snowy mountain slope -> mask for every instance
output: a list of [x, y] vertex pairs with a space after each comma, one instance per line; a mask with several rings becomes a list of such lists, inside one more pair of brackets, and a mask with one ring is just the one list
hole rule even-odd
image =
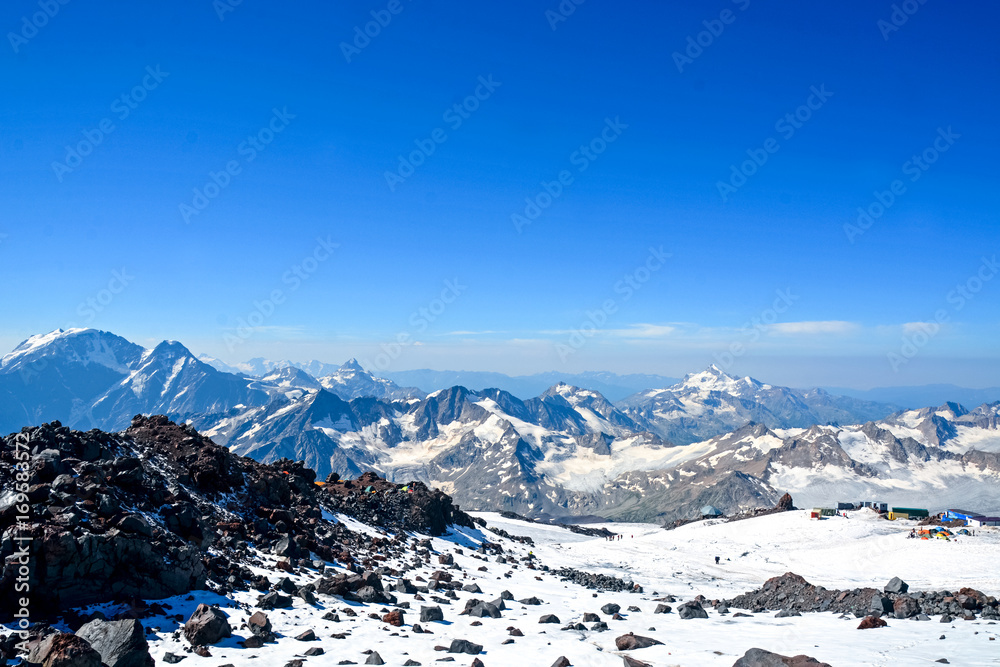
[[323, 477], [332, 472], [348, 476], [372, 468], [394, 479], [417, 479], [443, 488], [467, 505], [534, 513], [556, 511], [563, 514], [573, 498], [598, 492], [606, 481], [627, 470], [661, 467], [670, 461], [671, 446], [652, 434], [634, 432], [622, 426], [630, 421], [598, 394], [562, 386], [545, 396], [524, 401], [499, 390], [476, 392], [457, 386], [421, 399], [386, 401], [368, 397], [345, 402], [324, 389], [287, 392], [285, 398], [262, 407], [196, 418], [194, 424], [212, 438], [239, 453], [267, 462], [286, 457], [305, 461]]
[[623, 400], [616, 405], [628, 416], [663, 437], [681, 444], [712, 437], [738, 428], [750, 421], [761, 423], [773, 428], [806, 427], [816, 424], [837, 423], [858, 423], [884, 417], [894, 410], [893, 406], [873, 403], [857, 399], [833, 396], [820, 389], [798, 390], [766, 384], [749, 377], [737, 378], [712, 365], [704, 371], [687, 375], [680, 383], [667, 388], [642, 391]]
[[0, 431], [9, 432], [30, 424], [57, 419], [73, 427], [114, 429], [123, 428], [135, 413], [166, 413], [176, 415], [225, 411], [237, 406], [260, 405], [268, 400], [267, 390], [251, 387], [252, 382], [240, 376], [221, 372], [197, 359], [180, 343], [165, 342], [149, 350], [108, 332], [91, 329], [70, 329], [32, 337], [4, 356], [0, 364], [0, 393], [13, 397], [0, 412]]
[[180, 342], [164, 341], [151, 350], [146, 350], [128, 375], [94, 401], [91, 413], [94, 423], [107, 428], [123, 428], [135, 414], [185, 415], [223, 412], [238, 406], [253, 406], [265, 404], [270, 399], [265, 391], [252, 388], [244, 378], [218, 371], [197, 359]]
[[29, 338], [0, 360], [0, 395], [6, 394], [0, 413], [0, 431], [9, 432], [24, 426], [58, 418], [69, 420], [80, 418], [109, 386], [123, 379], [143, 355], [143, 348], [111, 333], [89, 329], [58, 330]]
[[320, 384], [328, 390], [338, 395], [345, 400], [363, 397], [371, 397], [390, 400], [412, 398], [421, 398], [427, 394], [418, 389], [411, 387], [400, 387], [393, 382], [374, 375], [364, 370], [357, 360], [352, 358], [346, 362], [336, 370], [318, 377]]
[[675, 448], [673, 466], [664, 470], [631, 471], [604, 486], [603, 504], [586, 509], [601, 515], [635, 520], [670, 519], [696, 516], [701, 505], [712, 504], [728, 512], [771, 504], [786, 491], [805, 506], [829, 506], [839, 501], [878, 500], [900, 506], [999, 506], [1000, 452], [968, 448], [966, 441], [993, 443], [998, 432], [977, 425], [974, 439], [966, 430], [941, 446], [907, 436], [897, 437], [887, 423], [871, 422], [854, 427], [814, 426], [807, 429], [790, 429], [779, 434], [759, 424], [750, 424], [730, 434]]

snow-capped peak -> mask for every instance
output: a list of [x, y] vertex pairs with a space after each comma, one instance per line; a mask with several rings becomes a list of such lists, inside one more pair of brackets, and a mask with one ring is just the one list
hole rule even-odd
[[41, 359], [63, 360], [84, 365], [98, 364], [120, 372], [125, 372], [132, 361], [144, 352], [143, 348], [111, 333], [91, 328], [71, 328], [69, 329], [58, 329], [48, 333], [35, 335], [30, 337], [0, 359], [0, 372], [11, 372], [26, 364], [32, 364]]
[[340, 368], [339, 371], [345, 371], [364, 372], [364, 368], [360, 364], [355, 358], [351, 358], [344, 363]]

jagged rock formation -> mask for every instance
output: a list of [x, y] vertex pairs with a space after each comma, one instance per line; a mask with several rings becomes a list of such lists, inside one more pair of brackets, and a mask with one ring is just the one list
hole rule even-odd
[[[9, 558], [24, 545], [31, 589], [48, 592], [33, 599], [33, 613], [42, 618], [69, 607], [114, 600], [156, 599], [208, 587], [221, 592], [260, 584], [246, 565], [252, 559], [247, 542], [291, 560], [315, 553], [330, 562], [368, 562], [373, 540], [355, 535], [340, 523], [323, 517], [325, 511], [386, 518], [386, 524], [443, 531], [448, 522], [472, 523], [443, 493], [422, 488], [413, 494], [396, 494], [406, 502], [384, 502], [386, 509], [372, 510], [383, 501], [326, 491], [315, 483], [315, 473], [300, 463], [282, 460], [267, 465], [233, 454], [187, 426], [178, 425], [161, 416], [136, 418], [123, 434], [73, 431], [56, 422], [25, 429], [0, 440], [0, 531], [4, 536], [0, 549], [5, 564], [0, 575], [0, 616], [15, 611], [18, 558]], [[389, 542], [374, 541], [374, 549], [389, 548]], [[14, 541], [18, 535], [32, 538], [29, 543]]]

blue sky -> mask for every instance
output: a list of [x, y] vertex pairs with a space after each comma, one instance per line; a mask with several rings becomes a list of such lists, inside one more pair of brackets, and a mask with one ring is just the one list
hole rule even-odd
[[[31, 334], [67, 326], [95, 326], [146, 344], [169, 338], [231, 362], [257, 356], [341, 362], [351, 356], [390, 370], [426, 367], [510, 372], [603, 370], [680, 375], [714, 362], [772, 382], [863, 387], [936, 382], [995, 386], [1000, 364], [1000, 281], [992, 281], [998, 237], [996, 194], [998, 51], [994, 30], [1000, 11], [994, 3], [908, 3], [846, 2], [569, 3], [502, 2], [437, 5], [414, 0], [276, 5], [252, 0], [130, 3], [111, 10], [75, 0], [64, 4], [13, 0], [0, 9], [0, 78], [7, 93], [0, 111], [0, 269], [3, 279], [0, 343], [5, 350]], [[859, 207], [879, 214], [858, 225]]]

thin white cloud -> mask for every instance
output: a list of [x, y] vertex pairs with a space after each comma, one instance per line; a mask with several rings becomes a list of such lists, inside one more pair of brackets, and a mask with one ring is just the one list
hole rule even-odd
[[844, 321], [802, 321], [798, 322], [792, 322], [776, 323], [768, 326], [768, 331], [780, 335], [787, 335], [791, 336], [802, 335], [844, 334], [856, 332], [860, 328], [856, 323]]
[[935, 322], [909, 322], [902, 324], [902, 332], [907, 335], [919, 332], [927, 333], [932, 332], [937, 332], [940, 328], [941, 325]]
[[605, 333], [612, 336], [627, 338], [661, 338], [669, 336], [677, 330], [677, 327], [669, 325], [660, 325], [644, 323], [629, 324], [627, 328], [621, 329], [609, 329]]

